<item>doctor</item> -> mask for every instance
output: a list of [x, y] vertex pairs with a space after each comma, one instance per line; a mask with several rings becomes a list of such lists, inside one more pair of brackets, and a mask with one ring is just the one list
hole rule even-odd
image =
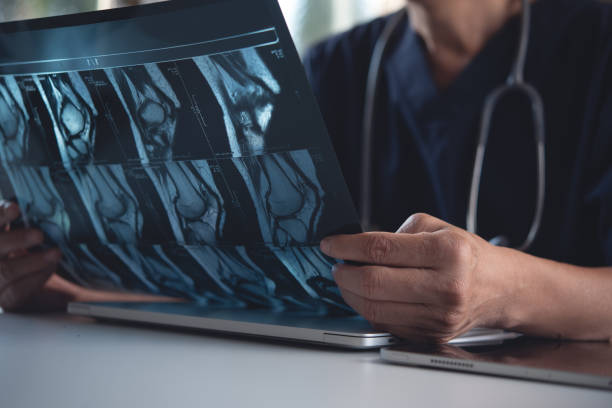
[[[502, 328], [540, 336], [590, 340], [612, 340], [612, 6], [592, 0], [532, 0], [530, 32], [524, 77], [542, 97], [546, 139], [544, 160], [539, 160], [533, 134], [537, 126], [532, 109], [536, 104], [522, 92], [508, 92], [495, 104], [477, 197], [476, 234], [466, 231], [469, 207], [482, 114], [486, 98], [512, 74], [519, 45], [522, 4], [520, 0], [408, 0], [406, 16], [393, 29], [381, 61], [373, 119], [371, 153], [364, 156], [371, 168], [371, 193], [364, 202], [361, 170], [364, 165], [363, 143], [366, 85], [374, 50], [395, 16], [379, 19], [328, 40], [314, 47], [304, 61], [355, 202], [370, 203], [369, 222], [384, 231], [326, 238], [320, 246], [328, 256], [360, 263], [336, 265], [334, 275], [346, 301], [376, 326], [408, 339], [445, 342], [477, 326]], [[544, 193], [541, 222], [537, 222], [537, 233], [525, 252], [488, 243], [492, 239], [519, 248], [533, 226], [540, 192]], [[545, 174], [545, 190], [539, 185], [538, 174]], [[539, 172], [538, 165], [545, 163], [545, 172]]]
[[[506, 80], [512, 69], [518, 43], [520, 0], [416, 0], [407, 2], [407, 13], [394, 30], [382, 62], [373, 123], [371, 211], [367, 217], [382, 230], [398, 232], [331, 237], [321, 243], [322, 250], [333, 257], [360, 262], [365, 266], [338, 265], [333, 273], [347, 302], [377, 326], [409, 339], [443, 342], [477, 326], [498, 327], [537, 335], [575, 339], [612, 340], [612, 7], [589, 0], [538, 0], [532, 3], [531, 32], [524, 77], [542, 95], [546, 125], [546, 184], [543, 217], [534, 240], [527, 253], [490, 244], [487, 240], [503, 235], [511, 246], [521, 245], [530, 228], [538, 202], [538, 168], [531, 103], [520, 93], [508, 93], [495, 108], [478, 197], [477, 234], [464, 231], [482, 108], [487, 95]], [[365, 86], [373, 50], [392, 16], [356, 28], [314, 48], [305, 63], [355, 201], [361, 201], [362, 140]], [[0, 306], [9, 309], [64, 307], [66, 300], [109, 300], [111, 295], [75, 287], [53, 275], [61, 254], [55, 249], [39, 252], [27, 251], [41, 242], [42, 234], [32, 230], [0, 231]], [[0, 204], [0, 226], [9, 225], [20, 214], [16, 204]]]

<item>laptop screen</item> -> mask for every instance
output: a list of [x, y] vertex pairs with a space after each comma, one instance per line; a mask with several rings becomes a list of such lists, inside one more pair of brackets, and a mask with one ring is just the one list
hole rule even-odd
[[229, 0], [207, 1], [184, 0], [0, 25], [0, 190], [3, 197], [18, 201], [26, 224], [43, 229], [50, 245], [59, 246], [65, 255], [60, 274], [74, 282], [88, 287], [144, 292], [175, 296], [215, 305], [347, 310], [331, 277], [331, 261], [318, 251], [319, 239], [333, 233], [358, 231], [358, 220], [320, 114], [276, 1]]

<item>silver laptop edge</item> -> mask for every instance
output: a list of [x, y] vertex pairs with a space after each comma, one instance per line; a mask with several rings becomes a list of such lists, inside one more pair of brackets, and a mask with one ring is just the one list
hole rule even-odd
[[172, 327], [187, 328], [238, 335], [254, 336], [336, 346], [345, 348], [366, 349], [378, 348], [398, 343], [397, 339], [387, 333], [373, 331], [369, 333], [348, 332], [272, 324], [248, 322], [244, 321], [177, 314], [123, 307], [83, 303], [69, 303], [68, 310], [69, 314], [98, 318], [133, 322], [148, 323]]

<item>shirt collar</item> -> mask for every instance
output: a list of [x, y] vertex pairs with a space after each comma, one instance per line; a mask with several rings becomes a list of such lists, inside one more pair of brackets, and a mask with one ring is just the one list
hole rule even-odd
[[407, 18], [404, 27], [398, 29], [398, 40], [387, 56], [388, 62], [385, 67], [391, 97], [394, 102], [407, 105], [417, 118], [433, 115], [439, 116], [441, 112], [461, 110], [467, 105], [477, 104], [481, 105], [487, 94], [506, 80], [511, 70], [518, 38], [518, 18], [513, 18], [496, 34], [488, 42], [452, 83], [447, 88], [440, 90], [433, 79], [427, 58], [424, 42], [411, 26]]

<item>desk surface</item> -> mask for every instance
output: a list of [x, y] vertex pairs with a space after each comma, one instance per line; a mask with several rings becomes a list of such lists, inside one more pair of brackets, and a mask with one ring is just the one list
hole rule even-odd
[[377, 352], [343, 351], [245, 339], [102, 323], [87, 319], [62, 316], [23, 316], [0, 314], [0, 406], [9, 408], [36, 407], [185, 407], [189, 406], [282, 407], [366, 407], [386, 405], [393, 406], [513, 407], [612, 407], [612, 393], [579, 388], [425, 369], [388, 365], [381, 362]]

